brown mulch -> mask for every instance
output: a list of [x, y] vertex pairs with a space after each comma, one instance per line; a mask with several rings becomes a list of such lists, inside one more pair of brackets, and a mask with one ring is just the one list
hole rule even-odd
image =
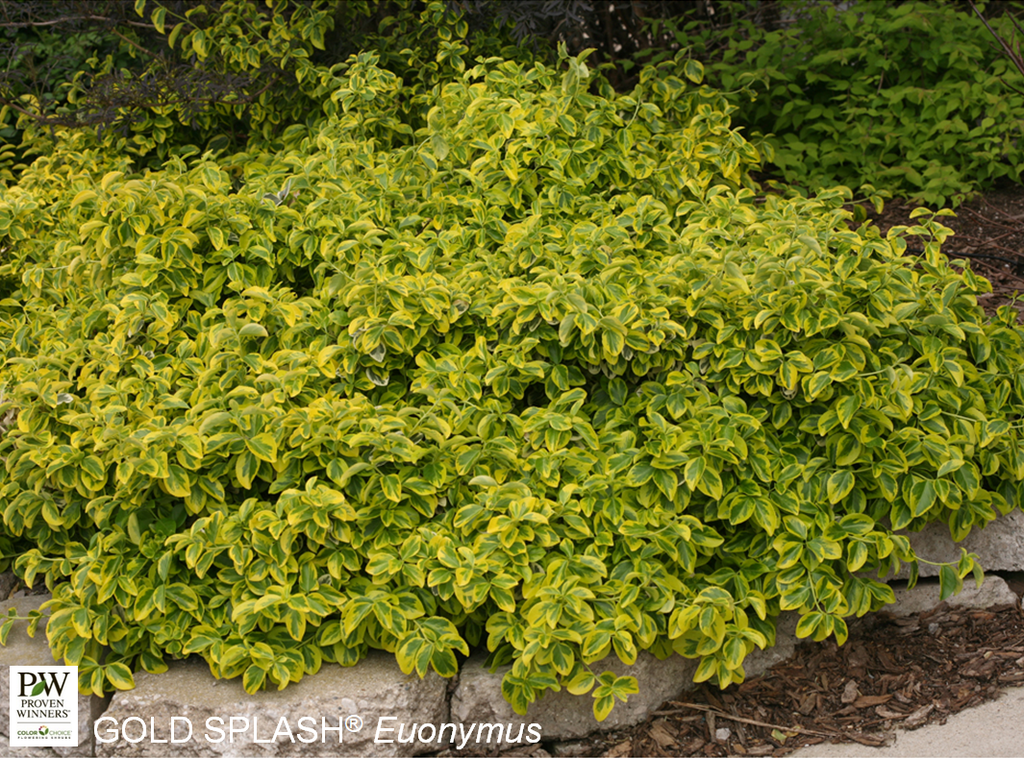
[[[937, 220], [955, 232], [943, 245], [943, 251], [951, 260], [966, 259], [970, 261], [971, 270], [989, 280], [993, 287], [993, 292], [979, 296], [979, 303], [990, 316], [1000, 305], [1013, 304], [1017, 293], [1024, 290], [1024, 186], [1010, 185], [982, 195], [956, 209], [956, 217], [941, 217]], [[908, 217], [916, 206], [906, 201], [892, 200], [886, 202], [882, 213], [869, 212], [868, 217], [884, 235], [891, 227], [899, 225], [913, 226], [919, 222]], [[1024, 317], [1024, 302], [1015, 305]]]
[[852, 622], [848, 642], [839, 648], [833, 640], [799, 646], [795, 655], [757, 678], [722, 691], [705, 686], [679, 701], [668, 702], [650, 719], [630, 731], [607, 739], [594, 752], [609, 758], [632, 756], [784, 756], [799, 747], [827, 742], [855, 742], [868, 746], [885, 745], [893, 728], [913, 729], [931, 723], [943, 723], [948, 716], [996, 697], [1001, 688], [1024, 685], [1024, 614], [1019, 605], [995, 607], [987, 610], [951, 608], [944, 603], [932, 610], [902, 619], [879, 614]]

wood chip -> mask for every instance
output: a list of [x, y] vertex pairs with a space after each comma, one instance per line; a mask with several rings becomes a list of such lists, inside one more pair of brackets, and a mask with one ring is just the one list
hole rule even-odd
[[816, 708], [819, 695], [815, 692], [810, 692], [805, 695], [800, 702], [798, 709], [799, 713], [805, 716], [809, 716]]
[[894, 697], [891, 693], [886, 695], [867, 695], [857, 698], [852, 704], [854, 707], [859, 709], [871, 707], [886, 703]]
[[881, 718], [889, 720], [896, 720], [903, 719], [907, 714], [902, 713], [890, 710], [883, 705], [880, 705], [875, 708], [875, 713], [879, 715]]
[[912, 728], [919, 726], [925, 722], [929, 714], [934, 710], [935, 706], [933, 703], [916, 710], [905, 718], [904, 723], [905, 726]]
[[706, 744], [705, 740], [699, 738], [690, 741], [683, 745], [680, 754], [682, 755], [689, 756], [697, 754]]
[[843, 704], [850, 704], [856, 701], [860, 694], [858, 687], [858, 683], [854, 680], [849, 680], [845, 686], [840, 699]]
[[662, 748], [669, 748], [677, 745], [676, 737], [668, 731], [664, 721], [658, 720], [652, 725], [647, 734], [657, 742]]
[[632, 753], [632, 741], [626, 740], [616, 745], [610, 750], [603, 754], [604, 758], [624, 758]]
[[885, 736], [860, 734], [858, 733], [849, 733], [843, 736], [845, 736], [854, 741], [866, 746], [879, 747], [887, 744], [888, 738]]

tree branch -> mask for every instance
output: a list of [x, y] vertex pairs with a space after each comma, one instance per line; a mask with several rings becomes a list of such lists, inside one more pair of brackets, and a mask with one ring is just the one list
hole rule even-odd
[[968, 0], [972, 9], [999, 44], [1006, 56], [1023, 75], [1024, 73], [1024, 61], [1019, 54], [1019, 50], [1015, 53], [1009, 45], [993, 28], [980, 12], [974, 2], [974, 0]]
[[115, 29], [109, 29], [112, 33], [134, 48], [147, 55], [158, 60], [163, 60], [163, 57], [157, 53], [145, 48], [129, 38]]
[[72, 21], [79, 21], [86, 20], [91, 21], [110, 22], [120, 24], [125, 24], [149, 29], [153, 29], [152, 24], [134, 21], [126, 19], [120, 20], [109, 17], [90, 14], [85, 15], [71, 16], [66, 16], [46, 21], [4, 22], [0, 24], [0, 28], [11, 28], [46, 27]]

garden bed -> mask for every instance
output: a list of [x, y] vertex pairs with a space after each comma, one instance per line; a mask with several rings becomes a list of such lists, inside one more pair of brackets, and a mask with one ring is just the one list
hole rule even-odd
[[1024, 685], [1024, 617], [1019, 604], [986, 609], [951, 608], [945, 604], [919, 614], [897, 618], [881, 613], [850, 623], [850, 639], [840, 648], [833, 641], [798, 646], [796, 654], [762, 676], [722, 692], [704, 686], [682, 701], [667, 703], [655, 716], [629, 733], [608, 741], [603, 754], [608, 757], [634, 755], [667, 756], [786, 755], [798, 747], [826, 742], [855, 742], [868, 746], [883, 746], [892, 727], [913, 728], [944, 721], [948, 716], [997, 697], [1002, 687]]

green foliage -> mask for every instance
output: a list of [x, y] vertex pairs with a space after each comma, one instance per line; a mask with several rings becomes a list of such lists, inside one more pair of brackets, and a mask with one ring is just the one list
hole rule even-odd
[[[1018, 182], [1024, 158], [1021, 124], [1024, 119], [1023, 79], [993, 44], [982, 22], [965, 7], [946, 2], [859, 0], [841, 10], [829, 2], [794, 2], [784, 6], [796, 19], [789, 25], [770, 30], [746, 20], [716, 31], [692, 22], [681, 29], [676, 37], [706, 63], [710, 83], [732, 93], [737, 123], [773, 135], [774, 163], [786, 181], [814, 189], [842, 184], [855, 188], [867, 184], [932, 205], [961, 202], [964, 197], [1005, 177]], [[1012, 28], [1007, 17], [992, 21], [1009, 39]], [[758, 93], [751, 102], [746, 85]]]
[[[403, 79], [398, 112], [406, 125], [422, 126], [423, 99], [436, 86], [462, 74], [470, 57], [498, 55], [510, 59], [529, 60], [529, 55], [510, 44], [510, 38], [495, 24], [476, 30], [470, 41], [468, 23], [437, 0], [421, 4], [412, 0], [318, 0], [273, 4], [271, 12], [247, 0], [222, 0], [214, 13], [200, 5], [177, 16], [158, 0], [136, 0], [140, 14], [149, 15], [158, 33], [166, 33], [167, 45], [184, 61], [194, 58], [223, 76], [242, 75], [255, 77], [247, 90], [259, 92], [258, 97], [233, 104], [225, 102], [212, 104], [197, 116], [187, 100], [172, 108], [153, 110], [153, 119], [134, 122], [135, 141], [149, 151], [161, 141], [159, 128], [166, 120], [198, 131], [211, 148], [222, 149], [238, 142], [223, 131], [244, 132], [249, 149], [279, 148], [281, 130], [289, 124], [311, 124], [337, 112], [338, 74], [345, 71], [348, 53], [371, 52], [377, 55], [378, 67]], [[356, 80], [345, 106], [361, 95]]]
[[31, 156], [30, 145], [22, 146], [23, 128], [18, 127], [18, 109], [37, 113], [44, 117], [66, 115], [75, 97], [76, 85], [96, 65], [98, 56], [108, 57], [111, 65], [124, 64], [127, 56], [117, 53], [118, 39], [100, 30], [79, 31], [74, 34], [58, 33], [47, 27], [16, 30], [7, 27], [0, 36], [0, 63], [4, 72], [0, 76], [0, 181], [12, 182], [26, 156]]
[[[408, 0], [369, 1], [299, 0], [269, 4], [238, 0], [222, 0], [201, 5], [168, 4], [155, 0], [136, 0], [132, 19], [90, 15], [110, 28], [62, 37], [72, 40], [71, 65], [8, 74], [0, 80], [0, 93], [20, 114], [16, 126], [23, 131], [26, 155], [46, 154], [53, 149], [53, 126], [96, 126], [95, 134], [109, 152], [130, 154], [154, 169], [171, 155], [189, 155], [201, 151], [278, 150], [286, 127], [296, 124], [312, 126], [336, 110], [337, 75], [345, 70], [347, 57], [357, 51], [378, 51], [380, 67], [405, 79], [400, 110], [407, 125], [421, 126], [423, 99], [433, 87], [463, 73], [469, 55], [496, 55], [527, 60], [530, 53], [508, 45], [509, 37], [495, 24], [475, 30], [470, 41], [467, 23], [436, 0], [424, 4]], [[4, 86], [20, 77], [42, 89], [61, 92], [61, 107], [54, 112], [49, 95], [17, 95]], [[6, 163], [14, 167], [0, 176], [12, 182], [17, 172], [13, 147], [0, 152], [0, 171]], [[54, 6], [55, 20], [24, 23], [60, 23], [60, 7]], [[29, 26], [22, 36], [47, 36]], [[34, 59], [21, 53], [15, 67]], [[13, 119], [13, 111], [4, 108], [0, 118]], [[39, 49], [60, 51], [52, 43]], [[14, 137], [13, 121], [7, 130]]]
[[[135, 0], [137, 14], [150, 22], [157, 35], [163, 35], [171, 56], [212, 77], [213, 88], [206, 101], [198, 104], [181, 92], [171, 93], [164, 101], [126, 112], [130, 136], [116, 140], [116, 147], [141, 155], [155, 154], [161, 159], [168, 157], [170, 148], [189, 142], [220, 150], [245, 140], [254, 145], [266, 145], [283, 127], [319, 115], [321, 102], [318, 94], [323, 68], [312, 61], [312, 54], [325, 48], [325, 37], [335, 26], [337, 4], [324, 0], [278, 3], [265, 6], [243, 0], [222, 0], [214, 10], [204, 5], [187, 6], [179, 12], [156, 0]], [[161, 72], [168, 64], [159, 59], [137, 73], [125, 74], [124, 86]], [[367, 2], [343, 3], [342, 24], [368, 12]], [[230, 82], [233, 76], [247, 82], [235, 93], [216, 84]]]
[[[1009, 313], [988, 324], [974, 298], [988, 283], [949, 268], [938, 249], [947, 231], [930, 217], [883, 240], [871, 226], [849, 231], [842, 189], [809, 198], [758, 197], [746, 172], [759, 164], [758, 150], [730, 127], [728, 102], [716, 91], [647, 67], [634, 90], [621, 95], [590, 74], [582, 56], [551, 67], [490, 58], [435, 88], [419, 114], [402, 110], [424, 94], [363, 53], [320, 79], [334, 105], [318, 125], [287, 127], [275, 151], [172, 157], [158, 170], [138, 170], [85, 133], [67, 133], [0, 198], [0, 233], [20, 286], [0, 303], [0, 386], [17, 422], [0, 441], [4, 532], [33, 545], [15, 563], [27, 581], [42, 575], [53, 592], [47, 635], [56, 655], [81, 668], [83, 687], [95, 693], [132, 686], [131, 671], [163, 671], [166, 659], [201, 654], [216, 677], [242, 677], [247, 691], [297, 681], [329, 660], [352, 666], [372, 647], [393, 652], [404, 671], [451, 676], [470, 645], [486, 643], [493, 665], [511, 663], [502, 691], [519, 713], [549, 688], [592, 694], [598, 719], [637, 688], [631, 677], [596, 676], [589, 665], [611, 654], [630, 664], [641, 650], [700, 658], [697, 680], [742, 682], [744, 656], [774, 642], [774, 619], [782, 609], [801, 613], [800, 634], [845, 639], [845, 621], [893, 600], [889, 587], [857, 572], [916, 560], [906, 539], [891, 530], [944, 519], [957, 537], [1016, 504], [1024, 463], [1020, 440], [1022, 336]], [[926, 237], [927, 260], [903, 256], [907, 236]], [[967, 555], [951, 572], [957, 583], [975, 567]]]

